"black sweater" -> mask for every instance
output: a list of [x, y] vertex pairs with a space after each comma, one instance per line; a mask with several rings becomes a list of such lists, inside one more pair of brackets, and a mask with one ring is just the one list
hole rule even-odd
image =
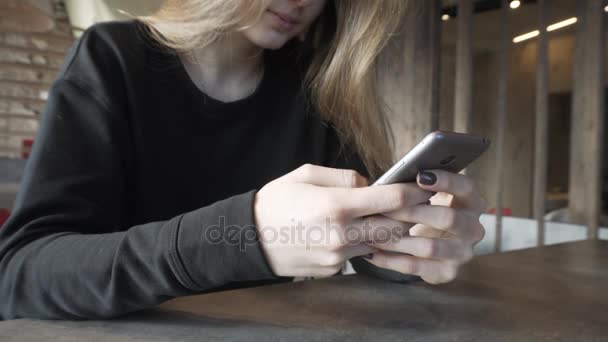
[[[204, 292], [291, 280], [274, 276], [257, 241], [252, 209], [255, 190], [305, 163], [353, 169], [365, 174], [365, 169], [356, 155], [341, 147], [334, 130], [311, 109], [302, 90], [301, 64], [295, 50], [289, 47], [266, 54], [266, 73], [259, 87], [251, 96], [237, 102], [223, 103], [206, 96], [193, 84], [176, 54], [155, 44], [141, 23], [133, 21], [99, 24], [86, 31], [70, 52], [51, 90], [33, 151], [27, 165], [13, 214], [0, 232], [0, 319], [23, 317], [72, 319], [111, 317], [153, 306], [174, 297]], [[224, 238], [233, 240], [218, 243], [210, 230], [222, 225], [240, 227]]]

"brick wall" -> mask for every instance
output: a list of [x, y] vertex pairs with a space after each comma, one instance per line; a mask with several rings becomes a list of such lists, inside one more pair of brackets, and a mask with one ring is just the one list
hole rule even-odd
[[55, 78], [67, 51], [72, 44], [74, 40], [64, 5], [62, 0], [48, 0], [52, 6], [55, 26], [51, 31], [40, 33], [17, 32], [3, 31], [0, 27], [0, 157], [18, 158], [22, 157], [22, 144], [24, 139], [34, 139], [37, 130], [39, 117], [45, 105], [49, 87]]

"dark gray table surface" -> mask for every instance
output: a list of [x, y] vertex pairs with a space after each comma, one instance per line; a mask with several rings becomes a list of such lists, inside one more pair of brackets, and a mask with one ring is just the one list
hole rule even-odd
[[529, 341], [550, 340], [573, 341], [608, 341], [608, 241], [584, 241], [478, 257], [464, 268], [456, 281], [448, 285], [432, 286], [421, 282], [407, 285], [387, 282], [356, 275], [246, 289], [181, 298], [168, 302], [157, 309], [146, 311], [109, 321], [89, 321], [79, 322], [20, 320], [0, 322], [0, 341], [202, 341], [206, 340], [243, 341], [255, 340], [264, 341], [280, 340], [293, 341], [361, 340], [388, 341]]

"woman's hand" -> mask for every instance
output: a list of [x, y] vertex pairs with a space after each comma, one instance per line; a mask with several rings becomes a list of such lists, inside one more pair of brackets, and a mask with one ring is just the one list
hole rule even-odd
[[369, 261], [377, 266], [407, 274], [418, 275], [427, 282], [437, 284], [452, 281], [457, 275], [460, 266], [472, 258], [474, 245], [484, 237], [485, 231], [478, 218], [485, 210], [485, 204], [472, 180], [465, 176], [438, 170], [418, 174], [418, 183], [421, 188], [438, 193], [431, 198], [431, 204], [419, 205], [390, 212], [383, 214], [395, 220], [418, 223], [409, 230], [410, 234], [397, 241], [381, 242], [376, 241], [371, 246], [379, 249]]
[[254, 212], [259, 238], [269, 264], [274, 273], [279, 276], [329, 276], [338, 272], [347, 259], [361, 255], [366, 255], [378, 249], [366, 243], [389, 236], [404, 236], [412, 225], [377, 214], [385, 212], [398, 212], [428, 201], [433, 193], [422, 189], [415, 184], [400, 184], [368, 187], [366, 179], [354, 171], [328, 168], [310, 165], [305, 165], [292, 172], [267, 184], [255, 195]]

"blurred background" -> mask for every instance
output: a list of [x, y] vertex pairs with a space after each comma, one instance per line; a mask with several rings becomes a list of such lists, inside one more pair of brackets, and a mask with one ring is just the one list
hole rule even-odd
[[[391, 49], [382, 57], [386, 67], [382, 84], [387, 104], [392, 110], [390, 119], [397, 141], [396, 157], [401, 156], [426, 134], [436, 129], [476, 133], [493, 141], [491, 150], [465, 172], [477, 180], [489, 207], [488, 213], [482, 217], [488, 235], [477, 248], [478, 254], [581, 239], [608, 238], [608, 205], [608, 165], [604, 136], [605, 128], [606, 37], [605, 18], [608, 13], [608, 2], [601, 0], [475, 0], [410, 0], [411, 10], [404, 22], [402, 33], [394, 37]], [[68, 49], [82, 32], [97, 22], [128, 19], [127, 13], [138, 15], [151, 13], [159, 7], [161, 0], [0, 0], [0, 209], [0, 221], [9, 214], [30, 149], [35, 140], [39, 117], [44, 107], [48, 92]]]

